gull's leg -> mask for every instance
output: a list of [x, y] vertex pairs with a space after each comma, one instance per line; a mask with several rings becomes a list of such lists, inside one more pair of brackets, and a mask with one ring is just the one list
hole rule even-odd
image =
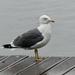
[[38, 51], [37, 49], [36, 49], [34, 50], [35, 54], [35, 60], [38, 61], [42, 61], [44, 59], [40, 57], [39, 58]]

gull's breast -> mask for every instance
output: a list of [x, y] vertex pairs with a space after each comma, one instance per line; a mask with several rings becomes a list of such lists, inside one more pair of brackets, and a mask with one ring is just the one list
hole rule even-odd
[[40, 48], [44, 46], [49, 42], [51, 37], [51, 31], [52, 33], [51, 28], [50, 26], [46, 27], [45, 27], [41, 29], [39, 27], [39, 30], [42, 34], [43, 38], [44, 36], [43, 40], [37, 43], [33, 46], [30, 48], [34, 48], [32, 49], [36, 48]]

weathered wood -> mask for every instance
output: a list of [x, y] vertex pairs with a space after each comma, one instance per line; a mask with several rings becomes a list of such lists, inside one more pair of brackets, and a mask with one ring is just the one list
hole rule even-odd
[[0, 56], [0, 61], [6, 58], [8, 56]]
[[39, 62], [36, 62], [34, 57], [23, 56], [20, 55], [16, 56], [18, 55], [14, 56], [0, 56], [0, 75], [75, 75], [75, 57], [45, 57], [43, 61]]
[[[58, 65], [57, 64], [57, 62], [61, 63], [59, 61], [64, 59], [66, 58], [54, 57], [50, 57], [52, 58], [47, 58], [41, 62], [39, 62], [39, 63], [32, 66], [28, 68], [23, 70], [17, 74], [15, 75], [26, 75], [24, 74], [29, 75], [38, 75], [42, 73], [46, 70], [49, 69], [50, 65], [52, 67]], [[55, 64], [56, 62], [56, 65]]]
[[13, 62], [17, 62], [22, 59], [26, 57], [27, 56], [8, 56], [8, 57], [1, 61], [0, 64], [0, 72], [6, 69], [12, 65], [16, 64]]
[[29, 57], [25, 59], [16, 64], [11, 67], [10, 67], [6, 70], [1, 73], [0, 74], [1, 75], [13, 75], [18, 72], [25, 68], [26, 68], [34, 63], [36, 63], [34, 57]]
[[72, 70], [68, 70], [70, 71], [62, 75], [75, 75], [75, 65], [74, 67]]
[[62, 75], [71, 75], [72, 72], [72, 75], [75, 75], [75, 65], [73, 66], [64, 72]]
[[52, 69], [48, 71], [48, 74], [53, 75], [63, 75], [64, 73], [65, 72], [71, 67], [75, 65], [75, 57], [71, 57], [61, 63], [59, 65]]

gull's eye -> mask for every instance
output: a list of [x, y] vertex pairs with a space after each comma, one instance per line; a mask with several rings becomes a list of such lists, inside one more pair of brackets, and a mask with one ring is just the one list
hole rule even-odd
[[47, 20], [47, 18], [44, 18], [44, 20]]

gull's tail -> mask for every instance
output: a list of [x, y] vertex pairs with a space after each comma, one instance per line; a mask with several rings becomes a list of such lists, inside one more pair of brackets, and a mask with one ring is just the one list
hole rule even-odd
[[10, 44], [5, 44], [0, 47], [2, 48], [16, 48], [18, 47], [14, 47]]

